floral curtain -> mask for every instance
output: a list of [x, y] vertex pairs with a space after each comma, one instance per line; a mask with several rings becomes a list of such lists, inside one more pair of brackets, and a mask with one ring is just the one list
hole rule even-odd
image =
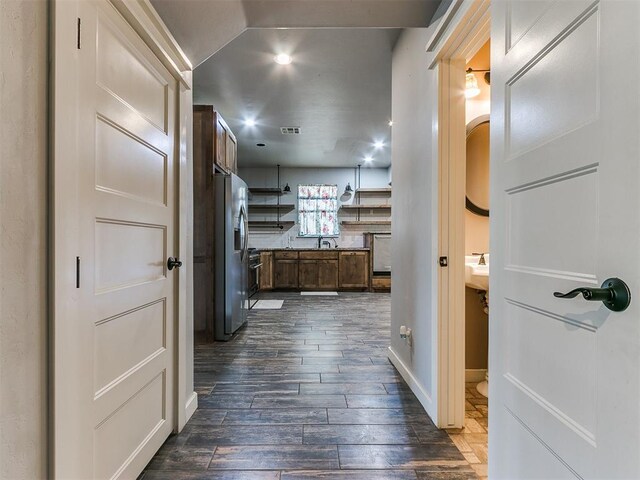
[[298, 209], [300, 236], [334, 236], [339, 235], [339, 226], [337, 216], [338, 204], [337, 197], [338, 193], [337, 189], [337, 185], [299, 185], [298, 190]]

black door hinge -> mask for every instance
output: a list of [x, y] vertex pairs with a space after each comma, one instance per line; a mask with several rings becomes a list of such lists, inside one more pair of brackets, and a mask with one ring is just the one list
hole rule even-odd
[[81, 19], [79, 18], [77, 18], [77, 48], [78, 50], [81, 49]]
[[78, 255], [76, 258], [76, 288], [80, 288], [80, 258]]
[[439, 259], [439, 265], [442, 267], [447, 267], [448, 265], [448, 257], [446, 256], [441, 256]]

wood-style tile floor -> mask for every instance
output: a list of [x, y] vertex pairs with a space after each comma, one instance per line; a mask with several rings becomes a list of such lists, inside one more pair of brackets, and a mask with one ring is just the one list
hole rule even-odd
[[446, 433], [437, 429], [387, 358], [390, 330], [390, 296], [386, 294], [352, 293], [331, 297], [300, 296], [294, 293], [269, 293], [261, 298], [285, 299], [282, 310], [252, 310], [248, 325], [230, 342], [195, 347], [195, 383], [199, 398], [199, 408], [181, 433], [170, 437], [141, 475], [144, 480], [204, 479], [267, 480], [337, 479], [342, 480], [477, 479], [474, 470]]
[[465, 421], [465, 425], [463, 429], [451, 429], [447, 431], [455, 444], [469, 462], [481, 480], [487, 480], [488, 474], [488, 398], [479, 393], [476, 388], [477, 383], [466, 383]]

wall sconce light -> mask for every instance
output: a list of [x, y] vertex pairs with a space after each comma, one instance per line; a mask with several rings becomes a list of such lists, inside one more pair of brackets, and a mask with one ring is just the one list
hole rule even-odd
[[290, 193], [291, 191], [291, 189], [288, 183], [287, 182], [283, 190], [284, 193]]
[[474, 73], [467, 73], [465, 79], [465, 96], [467, 99], [472, 98], [480, 94], [480, 90], [476, 79]]
[[353, 192], [353, 190], [350, 184], [351, 183], [348, 183], [345, 189], [345, 194], [349, 194]]
[[465, 85], [465, 98], [472, 98], [476, 96], [481, 92], [478, 86], [477, 80], [474, 74], [476, 72], [484, 72], [483, 78], [486, 84], [490, 86], [490, 70], [476, 69], [469, 68], [466, 70]]

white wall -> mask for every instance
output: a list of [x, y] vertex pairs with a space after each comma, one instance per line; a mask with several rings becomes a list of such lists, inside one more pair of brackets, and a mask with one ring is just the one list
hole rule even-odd
[[[353, 168], [282, 168], [281, 170], [281, 187], [288, 183], [291, 188], [291, 193], [281, 197], [281, 204], [295, 204], [296, 208], [280, 217], [284, 221], [297, 221], [297, 185], [302, 184], [337, 184], [340, 198], [349, 182], [355, 191], [356, 185], [356, 174]], [[317, 245], [317, 238], [298, 238], [298, 228], [297, 224], [287, 231], [271, 230], [264, 233], [254, 230], [250, 230], [249, 243], [250, 247], [261, 248], [279, 248], [288, 246], [289, 236], [293, 247], [313, 247]], [[251, 187], [277, 187], [277, 172], [275, 168], [239, 168], [239, 176]], [[341, 235], [336, 240], [340, 247], [363, 247], [363, 232], [389, 231], [389, 226], [379, 226], [353, 227], [341, 226]], [[388, 168], [363, 168], [361, 170], [361, 188], [387, 187], [389, 180]], [[249, 203], [275, 203], [277, 197], [254, 195]], [[250, 220], [276, 220], [275, 212], [271, 214], [260, 215], [250, 212]], [[380, 198], [367, 197], [362, 197], [361, 203], [385, 203], [391, 200]], [[367, 217], [371, 219], [389, 219], [388, 212], [384, 212], [379, 215]], [[353, 196], [340, 202], [350, 204], [353, 200]], [[344, 211], [339, 214], [344, 216]]]
[[[393, 249], [391, 345], [390, 358], [403, 375], [432, 418], [437, 419], [435, 401], [437, 397], [435, 336], [437, 332], [437, 295], [438, 251], [437, 186], [438, 182], [436, 125], [437, 101], [437, 72], [427, 69], [425, 47], [434, 27], [422, 29], [408, 29], [404, 30], [393, 52], [392, 75], [392, 169], [394, 196], [394, 208], [392, 218]], [[403, 324], [413, 330], [413, 346], [409, 347], [405, 341], [399, 338], [399, 328]]]
[[0, 479], [45, 479], [47, 464], [47, 299], [46, 286], [47, 264], [47, 76], [47, 1], [3, 0], [0, 4], [0, 245], [0, 298]]

